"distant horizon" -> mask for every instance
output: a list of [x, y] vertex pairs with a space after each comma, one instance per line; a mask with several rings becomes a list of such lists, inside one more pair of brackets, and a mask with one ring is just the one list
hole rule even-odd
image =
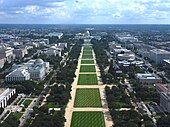
[[155, 24], [157, 23], [153, 24], [70, 24], [72, 23], [68, 24], [53, 24], [51, 23], [52, 24], [41, 23], [33, 24], [29, 23], [31, 24], [27, 23], [28, 24], [22, 23], [5, 23], [7, 24], [3, 23], [0, 23], [0, 25], [170, 25], [170, 23], [168, 24]]

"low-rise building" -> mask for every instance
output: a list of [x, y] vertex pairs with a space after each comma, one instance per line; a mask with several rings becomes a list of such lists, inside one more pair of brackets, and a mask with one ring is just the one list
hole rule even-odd
[[129, 61], [134, 61], [135, 59], [135, 54], [133, 53], [121, 53], [123, 54], [118, 54], [117, 57], [120, 61], [124, 61], [122, 60]]
[[9, 47], [5, 47], [5, 48], [0, 49], [0, 57], [3, 57], [7, 59], [5, 60], [9, 63], [15, 59], [15, 55], [13, 53], [13, 48]]
[[49, 33], [47, 36], [53, 37], [51, 36], [57, 36], [60, 40], [63, 35], [63, 33], [59, 32], [52, 32], [54, 33]]
[[5, 81], [10, 82], [19, 82], [23, 81], [30, 80], [30, 74], [26, 68], [25, 67], [21, 67], [17, 69], [8, 74], [5, 78]]
[[64, 50], [66, 47], [67, 49], [67, 43], [59, 43], [58, 46], [59, 49]]
[[41, 59], [37, 59], [35, 60], [31, 60], [26, 63], [25, 63], [18, 65], [14, 65], [12, 68], [12, 72], [7, 75], [6, 74], [5, 80], [8, 82], [16, 82], [28, 80], [32, 79], [33, 80], [43, 80], [45, 76], [49, 71], [49, 65], [50, 67], [49, 62], [45, 62]]
[[0, 68], [3, 68], [6, 60], [4, 57], [0, 57]]
[[137, 60], [133, 61], [128, 61], [124, 60], [122, 61], [118, 61], [118, 65], [120, 66], [127, 67], [133, 65], [131, 66], [136, 66], [141, 67], [145, 64], [144, 63], [143, 61], [135, 61]]
[[151, 73], [153, 74], [149, 73], [137, 73], [136, 76], [137, 79], [140, 83], [145, 84], [151, 84], [160, 83], [162, 81], [160, 77], [158, 75]]
[[53, 56], [51, 55], [57, 56], [55, 55], [62, 56], [61, 50], [62, 51], [61, 49], [56, 47], [57, 46], [51, 46], [50, 48], [43, 52], [48, 56]]
[[21, 59], [27, 54], [28, 54], [28, 52], [26, 48], [21, 48], [23, 49], [14, 49], [13, 53], [14, 53], [16, 58]]
[[113, 41], [114, 42], [111, 42], [109, 43], [110, 53], [115, 55], [120, 54], [132, 54], [131, 50], [129, 50], [125, 48], [124, 48], [119, 44], [118, 44]]
[[12, 96], [16, 94], [16, 89], [12, 89], [6, 88], [8, 89], [2, 88], [0, 88], [0, 108], [5, 108], [7, 106], [8, 102], [8, 100], [12, 97], [14, 97]]
[[121, 42], [138, 42], [138, 38], [137, 38], [133, 36], [128, 33], [119, 33], [121, 34], [116, 34], [117, 39]]

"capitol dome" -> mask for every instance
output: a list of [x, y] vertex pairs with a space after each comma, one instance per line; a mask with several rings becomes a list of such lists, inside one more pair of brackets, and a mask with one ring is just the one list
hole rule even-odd
[[54, 46], [51, 46], [50, 49], [52, 49], [56, 50], [58, 49]]
[[35, 63], [43, 63], [44, 61], [43, 60], [39, 58], [40, 59], [36, 59]]

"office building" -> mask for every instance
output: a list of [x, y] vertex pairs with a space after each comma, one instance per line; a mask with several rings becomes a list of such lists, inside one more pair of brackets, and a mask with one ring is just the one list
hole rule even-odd
[[170, 113], [170, 84], [156, 84], [156, 89], [157, 91], [160, 95], [160, 105], [163, 109], [164, 111]]
[[151, 84], [160, 83], [162, 81], [160, 77], [158, 75], [149, 73], [137, 73], [136, 76], [137, 79], [140, 83], [145, 84]]
[[160, 95], [160, 105], [164, 110], [166, 112], [170, 113], [170, 92], [162, 92]]
[[164, 59], [170, 59], [170, 52], [162, 49], [152, 49], [154, 50], [150, 50], [150, 53], [149, 58], [153, 61], [158, 64], [163, 62]]

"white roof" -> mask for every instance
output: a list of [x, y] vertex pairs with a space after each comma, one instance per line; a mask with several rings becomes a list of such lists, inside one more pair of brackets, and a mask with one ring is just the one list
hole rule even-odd
[[17, 69], [8, 74], [7, 77], [12, 77], [10, 76], [15, 77], [23, 77], [29, 74], [27, 69], [23, 68], [25, 67], [21, 67]]
[[149, 73], [137, 73], [136, 76], [141, 79], [160, 79], [157, 75]]
[[162, 49], [154, 49], [150, 51], [158, 54], [169, 54], [170, 56], [170, 52]]

